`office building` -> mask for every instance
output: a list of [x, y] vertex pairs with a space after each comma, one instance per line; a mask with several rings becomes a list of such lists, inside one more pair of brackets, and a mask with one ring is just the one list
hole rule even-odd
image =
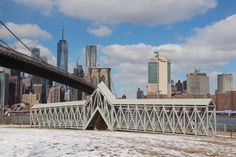
[[10, 100], [9, 104], [10, 106], [16, 104], [20, 102], [21, 94], [22, 94], [21, 91], [21, 78], [18, 76], [11, 75], [10, 77], [9, 88], [9, 102]]
[[62, 102], [63, 102], [66, 100], [64, 99], [65, 97], [64, 93], [65, 95], [64, 87], [62, 86], [58, 87], [53, 87], [49, 89], [49, 95], [47, 101], [47, 103]]
[[[31, 57], [35, 59], [39, 59], [40, 57], [40, 49], [38, 48], [32, 48]], [[36, 75], [31, 75], [32, 79], [32, 81], [33, 85], [37, 85], [37, 86], [41, 85], [41, 77], [35, 76]]]
[[3, 72], [1, 72], [0, 75], [0, 109], [6, 109], [9, 105], [8, 99], [9, 89], [9, 75]]
[[216, 110], [221, 111], [229, 110], [236, 111], [236, 91], [227, 91], [223, 93], [216, 93], [215, 104], [216, 102]]
[[175, 83], [174, 80], [171, 80], [171, 96], [173, 96], [177, 94], [177, 88]]
[[223, 74], [217, 75], [217, 93], [224, 93], [228, 91], [232, 91], [233, 89], [233, 77], [232, 73], [230, 74]]
[[73, 74], [80, 77], [83, 77], [84, 73], [82, 65], [80, 65], [77, 63], [75, 68], [72, 70], [74, 71]]
[[9, 91], [8, 98], [9, 106], [11, 106], [12, 105], [20, 102], [21, 94], [22, 94], [21, 91], [21, 72], [19, 70], [11, 69], [4, 68], [4, 72], [8, 74], [9, 78]]
[[86, 64], [86, 70], [89, 68], [96, 68], [97, 66], [96, 67], [97, 63], [97, 47], [94, 45], [87, 45], [85, 50]]
[[22, 94], [26, 94], [33, 93], [33, 86], [31, 76], [27, 76], [26, 78], [26, 76], [22, 78], [21, 81], [21, 88]]
[[[48, 95], [47, 88], [50, 88], [50, 86], [48, 85], [48, 81], [50, 81], [44, 78], [41, 78], [41, 101], [39, 102], [43, 103], [47, 103], [47, 99]], [[41, 58], [46, 64], [48, 61], [46, 56], [41, 56]]]
[[144, 99], [145, 98], [143, 90], [142, 90], [139, 88], [138, 87], [137, 94], [137, 99]]
[[[32, 85], [32, 93], [37, 94], [35, 95], [39, 95], [40, 101], [41, 103], [45, 103], [47, 98], [46, 97], [45, 92], [46, 94], [46, 82], [45, 82], [46, 80], [40, 77], [33, 75], [31, 75]], [[45, 62], [47, 62], [47, 61], [46, 57], [41, 57], [40, 54], [40, 49], [38, 48], [32, 48], [32, 50], [31, 57], [37, 59], [41, 59]]]
[[21, 72], [19, 70], [4, 68], [4, 73], [8, 75], [8, 90], [9, 88], [8, 95], [8, 103], [9, 107], [14, 104], [20, 102], [21, 92], [20, 93], [21, 89]]
[[[82, 100], [83, 94], [84, 93], [80, 90], [72, 88], [70, 88], [70, 100], [74, 101], [78, 100]], [[83, 65], [79, 65], [77, 62], [76, 66], [73, 71], [74, 71], [74, 75], [78, 77], [82, 77], [81, 78], [84, 76], [84, 72], [82, 66]]]
[[159, 56], [159, 52], [153, 52], [156, 54], [155, 58], [150, 59], [148, 63], [148, 94], [146, 95], [153, 95], [155, 98], [155, 95], [165, 95], [168, 97], [172, 96], [171, 95], [171, 65], [170, 61], [167, 57]]
[[67, 72], [68, 70], [68, 44], [66, 40], [64, 40], [64, 29], [62, 26], [62, 39], [58, 41], [60, 42], [57, 43], [57, 67]]
[[179, 79], [177, 83], [175, 83], [176, 89], [177, 92], [182, 93], [183, 93], [183, 84]]
[[184, 80], [183, 83], [183, 93], [187, 93], [187, 80]]
[[22, 97], [22, 102], [26, 104], [30, 104], [28, 105], [32, 106], [36, 104], [40, 103], [40, 95], [36, 94], [28, 93], [30, 94], [23, 94]]
[[49, 93], [48, 100], [47, 98], [47, 103], [61, 102], [60, 101], [60, 88], [56, 87], [51, 87], [53, 88], [50, 88]]
[[187, 93], [189, 94], [193, 94], [208, 95], [209, 93], [209, 78], [206, 73], [201, 73], [199, 70], [195, 69], [193, 73], [191, 73], [187, 74]]

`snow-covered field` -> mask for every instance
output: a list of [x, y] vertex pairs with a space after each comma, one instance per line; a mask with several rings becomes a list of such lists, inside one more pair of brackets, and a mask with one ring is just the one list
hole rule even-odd
[[52, 157], [71, 156], [75, 157], [80, 156], [150, 156], [209, 156], [236, 156], [236, 139], [225, 138], [221, 137], [198, 137], [192, 136], [172, 135], [152, 134], [128, 132], [91, 131], [72, 130], [52, 129], [43, 129], [21, 128], [6, 128], [0, 126], [0, 156], [3, 157]]

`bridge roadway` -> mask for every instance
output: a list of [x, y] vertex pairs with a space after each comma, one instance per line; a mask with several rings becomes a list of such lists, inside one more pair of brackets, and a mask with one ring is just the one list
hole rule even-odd
[[90, 94], [94, 91], [95, 87], [90, 84], [85, 80], [62, 70], [56, 67], [49, 64], [43, 62], [39, 59], [36, 58], [36, 59], [16, 51], [10, 48], [5, 47], [0, 44], [0, 66], [2, 66], [8, 68], [15, 69], [26, 72], [27, 73], [35, 75], [61, 83], [77, 89], [79, 89], [89, 94]]

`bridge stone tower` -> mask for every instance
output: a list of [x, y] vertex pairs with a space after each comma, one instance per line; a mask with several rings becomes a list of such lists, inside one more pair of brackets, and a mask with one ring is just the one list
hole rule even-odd
[[110, 74], [111, 68], [88, 68], [88, 72], [87, 70], [85, 77], [88, 82], [91, 82], [92, 85], [96, 86], [101, 82], [103, 81], [106, 86], [110, 89], [111, 89], [111, 78]]

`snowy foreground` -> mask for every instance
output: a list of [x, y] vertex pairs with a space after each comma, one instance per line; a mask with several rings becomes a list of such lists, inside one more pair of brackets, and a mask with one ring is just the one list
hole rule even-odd
[[20, 157], [48, 157], [75, 156], [73, 157], [82, 156], [155, 156], [214, 156], [236, 156], [236, 139], [225, 138], [221, 137], [198, 137], [192, 136], [172, 135], [150, 134], [143, 133], [123, 132], [95, 131], [68, 130], [52, 129], [43, 129], [21, 128], [5, 128], [0, 126], [0, 157], [11, 157], [15, 156]]

